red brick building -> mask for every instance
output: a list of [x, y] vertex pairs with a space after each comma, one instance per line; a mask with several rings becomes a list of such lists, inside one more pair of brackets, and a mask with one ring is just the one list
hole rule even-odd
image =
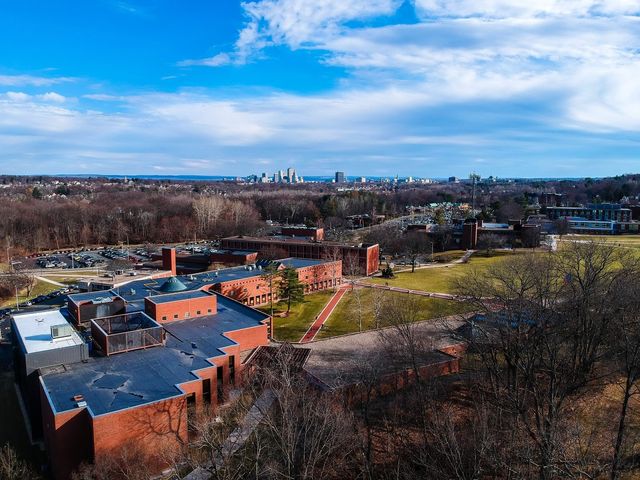
[[[34, 378], [35, 391], [40, 391], [29, 403], [37, 406], [36, 422], [43, 424], [41, 430], [54, 478], [66, 479], [81, 462], [98, 461], [108, 455], [117, 454], [119, 448], [134, 448], [152, 465], [162, 467], [161, 457], [186, 445], [189, 439], [188, 425], [193, 416], [206, 410], [213, 410], [225, 400], [225, 392], [240, 380], [244, 366], [242, 359], [269, 341], [270, 316], [250, 307], [270, 302], [268, 283], [263, 276], [265, 267], [294, 268], [307, 292], [326, 289], [341, 284], [343, 262], [289, 258], [281, 260], [188, 275], [136, 280], [112, 290], [68, 295], [68, 307], [52, 320], [52, 336], [30, 334], [31, 342], [46, 344], [46, 350], [38, 360], [44, 366], [37, 371]], [[60, 332], [69, 331], [75, 342], [87, 351], [87, 342], [91, 342], [87, 353], [70, 351], [78, 346], [65, 338], [53, 339], [53, 327]], [[167, 251], [165, 255], [168, 270], [175, 271], [176, 256]], [[15, 324], [17, 330], [32, 324], [36, 321], [30, 317]], [[38, 345], [29, 344], [31, 349], [38, 350]]]
[[[250, 306], [259, 306], [270, 302], [271, 298], [268, 280], [263, 277], [264, 271], [259, 267], [250, 267], [244, 270], [240, 267], [235, 269], [226, 269], [213, 273], [217, 275], [209, 282], [213, 282], [211, 286], [213, 290]], [[333, 288], [342, 283], [342, 260], [320, 262], [309, 259], [292, 258], [276, 261], [277, 269], [281, 270], [287, 267], [297, 270], [299, 281], [305, 285], [305, 293], [311, 293]], [[277, 300], [277, 292], [274, 291], [274, 301]]]
[[[156, 295], [145, 300], [146, 311], [92, 320], [94, 352], [88, 360], [42, 371], [40, 379], [44, 442], [55, 479], [66, 479], [82, 461], [99, 461], [103, 456], [117, 454], [120, 448], [134, 448], [152, 465], [162, 469], [162, 457], [185, 446], [188, 441], [188, 425], [192, 416], [223, 403], [226, 390], [240, 380], [243, 367], [242, 354], [268, 343], [268, 316], [221, 295], [197, 291]], [[156, 315], [163, 323], [155, 322], [150, 314]], [[95, 334], [99, 330], [103, 332], [102, 336]]]
[[280, 230], [281, 230], [281, 235], [295, 237], [301, 237], [316, 241], [324, 241], [324, 229], [319, 227], [293, 226], [282, 226]]
[[358, 244], [350, 245], [334, 242], [318, 242], [299, 238], [279, 236], [269, 237], [253, 237], [237, 236], [222, 239], [221, 244], [222, 248], [229, 249], [255, 250], [262, 253], [272, 250], [281, 250], [291, 257], [311, 259], [342, 259], [343, 272], [351, 274], [351, 270], [362, 275], [371, 275], [379, 270], [379, 244]]

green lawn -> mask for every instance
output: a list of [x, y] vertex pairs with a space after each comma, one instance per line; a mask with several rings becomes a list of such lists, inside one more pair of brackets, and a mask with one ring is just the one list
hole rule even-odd
[[[26, 295], [26, 289], [19, 291], [19, 302], [21, 303], [26, 300], [34, 298], [40, 295], [47, 294], [51, 292], [59, 289], [60, 287], [49, 283], [38, 280], [32, 290], [29, 296]], [[4, 307], [8, 307], [15, 306], [16, 301], [15, 296], [13, 296], [0, 303], [0, 306]]]
[[[286, 302], [280, 302], [274, 305], [274, 336], [276, 340], [285, 341], [296, 342], [301, 339], [334, 292], [332, 291], [325, 291], [306, 295], [303, 303], [296, 305], [292, 305], [291, 311], [287, 317], [280, 317], [276, 314], [286, 312], [287, 307]], [[270, 314], [270, 307], [267, 305], [260, 307], [260, 310]]]
[[640, 249], [640, 235], [636, 234], [632, 234], [628, 235], [566, 235], [562, 237], [562, 241], [572, 241], [576, 240], [581, 241], [588, 241], [592, 240], [598, 242], [602, 242], [616, 246], [620, 246]]
[[42, 277], [53, 281], [67, 285], [72, 285], [77, 283], [85, 278], [92, 278], [91, 276], [87, 277], [74, 277], [56, 276], [52, 276], [54, 275], [50, 276]]
[[[318, 334], [318, 338], [324, 338], [351, 333], [359, 332], [359, 323], [358, 306], [362, 306], [363, 331], [375, 328], [375, 322], [373, 310], [374, 301], [374, 295], [390, 296], [402, 298], [411, 298], [416, 300], [419, 306], [419, 320], [426, 320], [465, 312], [469, 310], [468, 306], [459, 302], [380, 290], [369, 288], [362, 288], [355, 291], [348, 291], [337, 306]], [[358, 303], [357, 295], [361, 296]]]
[[468, 274], [475, 269], [481, 269], [498, 262], [507, 255], [513, 255], [513, 253], [497, 252], [493, 256], [487, 257], [481, 253], [473, 254], [467, 263], [451, 265], [452, 266], [440, 266], [418, 269], [414, 272], [405, 272], [399, 273], [392, 279], [386, 279], [379, 277], [372, 277], [366, 281], [374, 283], [411, 289], [442, 293], [454, 293], [456, 281]]

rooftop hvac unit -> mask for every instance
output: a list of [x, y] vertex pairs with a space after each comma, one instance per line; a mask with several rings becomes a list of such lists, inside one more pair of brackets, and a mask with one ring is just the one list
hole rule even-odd
[[50, 327], [51, 332], [51, 336], [53, 340], [70, 337], [73, 335], [74, 331], [71, 325], [66, 323], [64, 324], [54, 325]]
[[95, 304], [102, 304], [109, 303], [113, 300], [109, 297], [97, 297], [90, 301], [90, 303]]

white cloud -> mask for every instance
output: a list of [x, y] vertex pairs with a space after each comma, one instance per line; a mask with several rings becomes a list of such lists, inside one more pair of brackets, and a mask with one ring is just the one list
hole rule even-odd
[[20, 86], [34, 86], [38, 87], [54, 85], [55, 84], [66, 83], [75, 81], [75, 79], [71, 77], [44, 77], [28, 75], [0, 75], [0, 86], [7, 86], [11, 87]]
[[533, 1], [515, 0], [414, 0], [418, 13], [426, 17], [468, 17], [472, 16], [494, 18], [525, 17], [589, 16], [598, 15], [631, 15], [640, 13], [640, 3], [636, 0], [537, 0]]
[[183, 60], [177, 66], [205, 66], [216, 67], [224, 65], [245, 63], [249, 58], [268, 46], [281, 44], [285, 44], [294, 49], [305, 48], [315, 45], [321, 45], [326, 38], [330, 38], [338, 33], [342, 24], [352, 20], [360, 20], [392, 14], [401, 4], [403, 0], [325, 0], [319, 1], [297, 0], [261, 0], [241, 3], [248, 21], [239, 33], [233, 53], [222, 52], [208, 58]]
[[[416, 24], [368, 26], [367, 20], [394, 14], [401, 0], [268, 0], [243, 3], [247, 18], [233, 49], [206, 59], [180, 61], [180, 66], [217, 66], [240, 63], [269, 53], [267, 47], [276, 45], [319, 51], [323, 62], [346, 68], [350, 74], [333, 90], [318, 94], [298, 95], [262, 90], [257, 93], [185, 92], [173, 94], [117, 95], [90, 93], [81, 98], [103, 102], [104, 111], [92, 111], [53, 92], [36, 93], [8, 92], [0, 95], [0, 131], [7, 149], [0, 154], [0, 163], [9, 164], [8, 158], [31, 159], [36, 151], [42, 163], [49, 156], [64, 159], [67, 165], [84, 165], [99, 171], [145, 171], [151, 168], [167, 172], [200, 170], [204, 173], [233, 174], [267, 165], [280, 166], [289, 159], [304, 158], [314, 172], [341, 167], [347, 159], [354, 170], [394, 173], [399, 167], [417, 169], [410, 173], [432, 175], [433, 169], [451, 167], [441, 160], [454, 155], [473, 169], [479, 158], [506, 170], [489, 172], [500, 175], [513, 167], [513, 158], [498, 158], [501, 151], [525, 153], [578, 148], [578, 144], [612, 142], [615, 135], [640, 131], [640, 58], [640, 19], [633, 15], [639, 2], [548, 0], [527, 3], [515, 0], [441, 1], [415, 0], [419, 14], [430, 18]], [[549, 169], [556, 168], [557, 158], [548, 158]], [[564, 131], [551, 139], [548, 131]], [[29, 86], [50, 86], [46, 82]]]
[[191, 59], [180, 61], [177, 65], [181, 67], [196, 66], [203, 66], [216, 67], [230, 64], [235, 62], [228, 53], [220, 53], [212, 57], [200, 59]]

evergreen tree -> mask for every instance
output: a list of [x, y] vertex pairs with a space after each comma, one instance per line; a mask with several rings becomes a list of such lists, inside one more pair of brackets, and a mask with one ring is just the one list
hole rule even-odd
[[304, 286], [299, 280], [297, 271], [293, 268], [287, 267], [280, 272], [280, 280], [278, 284], [278, 296], [282, 299], [287, 299], [287, 313], [290, 312], [291, 305], [301, 303], [304, 299]]

